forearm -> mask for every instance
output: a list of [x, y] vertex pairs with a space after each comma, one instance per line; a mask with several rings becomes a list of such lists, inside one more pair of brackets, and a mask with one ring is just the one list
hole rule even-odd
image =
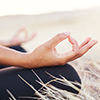
[[1, 46], [0, 47], [0, 64], [5, 65], [17, 66], [24, 67], [26, 66], [28, 60], [26, 59], [28, 59], [27, 54], [28, 53], [22, 53], [8, 48]]
[[[78, 42], [72, 37], [70, 36], [70, 32], [65, 32], [67, 33], [60, 33], [58, 34], [54, 37], [45, 43], [37, 47], [33, 52], [29, 53], [23, 53], [4, 47], [0, 46], [0, 64], [6, 65], [10, 65], [22, 67], [29, 68], [36, 68], [41, 67], [52, 66], [63, 65], [70, 61], [74, 60], [80, 57], [86, 53], [90, 48], [94, 46], [97, 42], [96, 40], [91, 40], [90, 36], [89, 39], [88, 37], [85, 41], [84, 40], [80, 46], [78, 46]], [[72, 46], [72, 50], [68, 52], [64, 53], [61, 54], [57, 52], [56, 47], [59, 43], [65, 39], [66, 39], [67, 37]]]

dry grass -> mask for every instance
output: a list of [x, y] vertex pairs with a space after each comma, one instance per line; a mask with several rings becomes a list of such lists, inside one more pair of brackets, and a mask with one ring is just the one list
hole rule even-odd
[[[89, 95], [94, 99], [93, 100], [100, 100], [100, 62], [98, 60], [94, 59], [86, 59], [84, 60], [76, 61], [72, 63], [73, 66], [77, 66], [78, 73], [79, 73], [82, 80], [82, 84], [83, 82], [82, 87], [82, 91], [83, 91], [88, 95], [82, 96], [85, 97], [81, 100], [92, 100], [92, 99], [90, 99], [86, 96]], [[78, 95], [83, 95], [80, 91], [80, 94]]]
[[[49, 73], [46, 74], [48, 74], [55, 79], [50, 81], [55, 81], [60, 83], [63, 84], [68, 85], [80, 92], [78, 95], [76, 95], [72, 93], [62, 90], [59, 89], [49, 84], [51, 83], [49, 82], [45, 84], [42, 81], [34, 71], [32, 71], [38, 78], [39, 80], [37, 84], [38, 84], [38, 83], [42, 85], [42, 88], [39, 90], [38, 91], [31, 85], [19, 75], [18, 76], [28, 85], [33, 89], [34, 92], [35, 90], [35, 95], [39, 96], [37, 97], [18, 97], [21, 98], [28, 98], [42, 100], [100, 100], [100, 85], [99, 87], [100, 83], [100, 70], [99, 65], [100, 67], [100, 62], [95, 60], [89, 60], [89, 59], [84, 61], [84, 65], [83, 62], [82, 64], [83, 60], [79, 61], [75, 61], [71, 63], [72, 65], [77, 67], [77, 70], [80, 75], [80, 76], [82, 80], [82, 89], [80, 90], [76, 87], [74, 87], [76, 86], [72, 84], [75, 84], [80, 85], [80, 84], [76, 82], [77, 83], [68, 82], [70, 81], [66, 80], [62, 75], [61, 78], [56, 78], [58, 77], [53, 76]], [[7, 91], [11, 97], [11, 98], [8, 99], [12, 100], [16, 100], [12, 94], [11, 94], [9, 90], [7, 90]]]

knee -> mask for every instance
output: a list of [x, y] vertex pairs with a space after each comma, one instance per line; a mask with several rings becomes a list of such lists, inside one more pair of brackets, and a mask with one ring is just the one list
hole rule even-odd
[[[48, 76], [45, 72], [45, 71], [56, 77], [61, 78], [59, 75], [61, 75], [67, 79], [68, 81], [75, 82], [79, 82], [77, 83], [81, 84], [81, 80], [77, 72], [71, 65], [67, 64], [66, 64], [62, 66], [49, 67], [34, 69], [34, 70], [37, 74], [41, 75], [40, 78], [44, 81], [42, 82], [46, 83], [54, 78], [50, 77], [49, 79]], [[76, 90], [69, 86], [66, 86], [56, 82], [51, 82], [52, 85], [60, 89], [69, 91], [70, 92], [77, 94], [80, 92]], [[81, 89], [81, 86], [75, 85], [77, 88]]]
[[[80, 91], [81, 88], [81, 79], [79, 75], [75, 69], [70, 65], [69, 64], [65, 64], [64, 66], [66, 70], [66, 78], [68, 81], [75, 82], [79, 83], [79, 85], [77, 85], [73, 83], [73, 85], [75, 85]], [[77, 90], [76, 90], [73, 88], [69, 86], [68, 90], [66, 91], [69, 91], [73, 93], [78, 94], [80, 92]]]

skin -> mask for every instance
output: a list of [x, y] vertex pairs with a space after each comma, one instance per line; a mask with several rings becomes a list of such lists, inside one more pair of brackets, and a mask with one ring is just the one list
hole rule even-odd
[[[30, 53], [22, 53], [5, 47], [1, 46], [0, 47], [0, 64], [9, 65], [17, 66], [27, 68], [34, 68], [50, 66], [63, 65], [69, 62], [70, 61], [72, 61], [84, 55], [90, 48], [94, 46], [97, 42], [96, 40], [93, 40], [89, 37], [84, 40], [81, 44], [82, 45], [78, 45], [78, 42], [70, 35], [71, 33], [69, 32], [65, 32], [67, 33], [62, 33], [58, 34], [43, 44], [39, 46], [33, 51]], [[72, 46], [72, 50], [68, 52], [61, 54], [58, 53], [56, 49], [57, 44], [58, 44], [62, 41], [66, 39], [67, 39], [67, 37]]]
[[[23, 43], [27, 42], [31, 40], [35, 37], [36, 33], [33, 33], [32, 36], [29, 37], [28, 35], [28, 31], [24, 28], [21, 28], [10, 40], [6, 41], [4, 41], [0, 40], [0, 45], [8, 47], [10, 46], [21, 45]], [[22, 38], [20, 38], [21, 34], [24, 34], [24, 37]]]

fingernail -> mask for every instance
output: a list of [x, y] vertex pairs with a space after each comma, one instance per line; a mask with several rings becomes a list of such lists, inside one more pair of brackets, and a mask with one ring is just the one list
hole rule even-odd
[[72, 33], [69, 31], [68, 32], [64, 32], [65, 35], [68, 36]]

